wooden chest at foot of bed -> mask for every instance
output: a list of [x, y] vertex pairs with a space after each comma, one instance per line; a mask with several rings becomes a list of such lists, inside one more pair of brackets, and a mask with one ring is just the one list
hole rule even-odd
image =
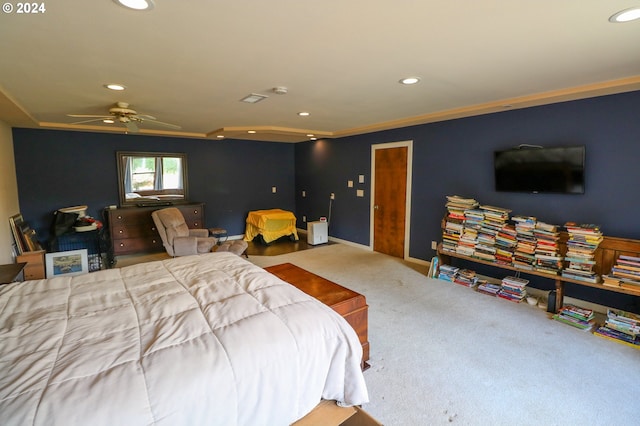
[[368, 307], [365, 296], [289, 263], [268, 267], [264, 269], [296, 287], [327, 305], [342, 316], [353, 328], [356, 332], [362, 345], [363, 353], [362, 366], [367, 369], [369, 357], [368, 326]]

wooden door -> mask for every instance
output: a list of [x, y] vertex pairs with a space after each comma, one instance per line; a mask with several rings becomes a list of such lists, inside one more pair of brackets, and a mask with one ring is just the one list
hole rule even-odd
[[377, 149], [374, 152], [375, 182], [373, 216], [373, 237], [374, 241], [373, 246], [374, 251], [397, 257], [404, 258], [406, 215], [408, 149], [405, 145], [401, 147]]

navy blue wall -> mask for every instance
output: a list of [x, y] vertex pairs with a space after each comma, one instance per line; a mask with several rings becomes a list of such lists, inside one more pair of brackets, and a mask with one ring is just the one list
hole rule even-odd
[[[637, 218], [640, 207], [636, 186], [640, 181], [640, 91], [622, 94], [509, 111], [339, 139], [308, 142], [296, 145], [296, 202], [298, 213], [311, 218], [326, 214], [329, 192], [336, 192], [330, 231], [331, 236], [369, 245], [369, 219], [371, 163], [371, 144], [413, 140], [413, 167], [410, 257], [428, 260], [435, 254], [430, 242], [441, 240], [440, 222], [446, 211], [444, 205], [446, 195], [457, 195], [474, 198], [481, 203], [512, 209], [512, 214], [535, 216], [541, 221], [561, 225], [568, 221], [600, 224], [605, 235], [640, 239], [640, 226]], [[513, 147], [523, 143], [547, 146], [560, 145], [586, 145], [586, 192], [582, 195], [499, 193], [494, 190], [493, 173], [493, 151]], [[568, 285], [567, 293], [597, 302], [638, 311], [637, 298]], [[355, 192], [346, 188], [347, 179], [357, 179], [358, 174], [366, 175], [365, 198], [355, 198]], [[539, 280], [535, 285], [541, 288], [550, 287], [551, 280]], [[303, 199], [300, 192], [305, 189], [312, 192], [312, 198]], [[495, 276], [501, 273], [492, 268], [487, 274]], [[478, 270], [478, 265], [466, 265]]]
[[[41, 240], [47, 240], [53, 212], [59, 208], [77, 205], [88, 205], [88, 214], [100, 219], [103, 207], [118, 204], [116, 151], [178, 152], [187, 154], [190, 201], [205, 202], [206, 226], [222, 226], [232, 235], [244, 234], [247, 211], [259, 209], [280, 208], [294, 211], [294, 145], [287, 144], [234, 140], [208, 140], [46, 130], [13, 129], [15, 158], [21, 213], [36, 231]], [[272, 186], [278, 187], [274, 195], [271, 190]]]

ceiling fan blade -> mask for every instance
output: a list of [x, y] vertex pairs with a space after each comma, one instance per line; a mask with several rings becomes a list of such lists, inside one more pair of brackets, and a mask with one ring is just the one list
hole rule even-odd
[[147, 120], [142, 120], [145, 122], [153, 123], [157, 125], [163, 126], [169, 128], [178, 130], [182, 127], [174, 124], [163, 122], [153, 119], [149, 119]]
[[139, 131], [138, 127], [136, 123], [132, 121], [127, 121], [124, 123], [128, 131], [133, 132], [137, 132]]
[[113, 116], [109, 115], [95, 115], [75, 114], [67, 114], [67, 116], [75, 118], [110, 118]]
[[156, 120], [156, 117], [150, 115], [142, 114], [137, 114], [137, 118], [138, 117], [144, 120]]
[[94, 118], [77, 122], [70, 123], [70, 124], [75, 125], [89, 123], [94, 122], [101, 121], [107, 118], [111, 118], [109, 117], [101, 117], [97, 118]]

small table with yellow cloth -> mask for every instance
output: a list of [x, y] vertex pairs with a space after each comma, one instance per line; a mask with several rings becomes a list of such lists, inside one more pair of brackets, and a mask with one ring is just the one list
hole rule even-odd
[[268, 244], [284, 236], [289, 236], [293, 240], [298, 240], [296, 225], [296, 217], [291, 212], [280, 209], [271, 209], [267, 210], [258, 210], [249, 212], [246, 221], [246, 229], [244, 239], [246, 241], [252, 241], [256, 236], [261, 235], [264, 242]]

